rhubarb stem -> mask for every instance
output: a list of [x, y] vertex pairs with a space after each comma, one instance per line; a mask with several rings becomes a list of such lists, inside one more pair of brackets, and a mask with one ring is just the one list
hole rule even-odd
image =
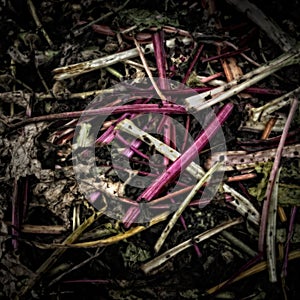
[[[228, 102], [222, 109], [214, 120], [213, 120], [196, 140], [193, 145], [170, 165], [149, 187], [144, 190], [144, 191], [137, 199], [138, 202], [142, 200], [150, 201], [159, 195], [168, 184], [174, 180], [179, 175], [180, 171], [185, 169], [189, 165], [199, 152], [204, 148], [211, 138], [215, 135], [222, 125], [227, 119], [231, 113], [233, 109], [234, 105]], [[135, 207], [131, 207], [127, 212], [123, 220], [126, 227], [129, 227], [139, 214], [139, 208]]]
[[259, 252], [263, 252], [264, 248], [266, 228], [268, 217], [267, 219], [271, 199], [275, 182], [277, 172], [281, 161], [282, 153], [286, 138], [287, 137], [289, 128], [296, 110], [299, 101], [295, 98], [292, 103], [290, 111], [285, 125], [275, 157], [268, 184], [266, 194], [266, 199], [264, 202], [261, 217], [260, 229], [259, 231], [258, 248]]

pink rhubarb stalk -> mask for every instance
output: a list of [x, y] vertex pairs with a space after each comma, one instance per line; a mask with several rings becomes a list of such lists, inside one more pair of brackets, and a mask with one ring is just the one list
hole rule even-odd
[[12, 129], [15, 129], [30, 123], [34, 123], [44, 121], [50, 121], [54, 120], [63, 119], [77, 118], [89, 116], [95, 116], [100, 115], [104, 116], [116, 114], [123, 114], [128, 113], [132, 114], [137, 113], [145, 114], [150, 113], [159, 113], [182, 114], [187, 114], [184, 106], [173, 104], [162, 104], [164, 105], [156, 104], [134, 104], [132, 105], [128, 104], [128, 105], [109, 107], [104, 107], [96, 109], [85, 110], [81, 111], [67, 112], [60, 113], [40, 116], [28, 118], [14, 124], [8, 126]]
[[287, 276], [288, 258], [289, 254], [290, 242], [292, 238], [294, 231], [295, 221], [296, 217], [297, 207], [295, 206], [293, 206], [291, 210], [290, 220], [289, 225], [288, 235], [286, 243], [284, 260], [282, 269], [281, 276], [282, 278]]
[[[160, 31], [153, 34], [153, 39], [154, 53], [158, 70], [159, 79], [158, 80], [158, 84], [161, 89], [171, 90], [170, 89], [170, 85], [168, 80], [166, 80], [166, 70], [167, 64], [166, 55], [164, 47], [164, 31]], [[164, 116], [164, 117], [161, 121], [159, 127], [163, 126], [164, 134], [164, 143], [169, 146], [170, 144], [170, 135], [171, 121], [169, 117]], [[164, 165], [167, 166], [169, 162], [168, 158], [164, 157]], [[167, 103], [167, 101], [162, 100], [163, 103]]]
[[[150, 201], [159, 195], [169, 183], [173, 182], [180, 173], [182, 169], [183, 170], [187, 167], [198, 154], [206, 145], [209, 141], [217, 132], [220, 128], [222, 124], [226, 121], [233, 109], [233, 104], [227, 103], [218, 114], [217, 117], [213, 120], [196, 140], [192, 146], [170, 165], [149, 187], [144, 190], [144, 191], [137, 199], [138, 202], [142, 200], [146, 201]], [[140, 212], [139, 207], [132, 207], [128, 209], [128, 210], [123, 220], [125, 227], [129, 227], [135, 220], [138, 216]]]
[[258, 244], [258, 248], [259, 252], [263, 253], [265, 240], [266, 229], [267, 225], [269, 208], [276, 177], [281, 160], [282, 153], [288, 133], [289, 128], [298, 105], [298, 100], [294, 99], [292, 103], [290, 111], [285, 125], [275, 157], [272, 169], [270, 175], [266, 193], [266, 198], [264, 202], [261, 217], [260, 228], [259, 233]]

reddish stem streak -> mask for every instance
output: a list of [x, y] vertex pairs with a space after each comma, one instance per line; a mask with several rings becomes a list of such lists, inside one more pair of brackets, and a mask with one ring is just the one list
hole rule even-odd
[[261, 217], [260, 229], [259, 231], [258, 248], [259, 252], [263, 253], [265, 240], [265, 236], [268, 217], [269, 208], [275, 182], [276, 176], [280, 163], [283, 149], [290, 125], [297, 107], [298, 103], [297, 99], [294, 99], [292, 103], [290, 111], [285, 125], [275, 157], [268, 184], [266, 194], [266, 199], [264, 202]]
[[[233, 109], [233, 104], [227, 103], [222, 109], [214, 120], [213, 120], [196, 140], [192, 146], [170, 165], [149, 187], [144, 190], [144, 191], [137, 199], [138, 202], [142, 200], [150, 201], [159, 195], [165, 188], [168, 184], [174, 181], [179, 174], [181, 170], [184, 170], [191, 162], [201, 150], [205, 147], [208, 142], [216, 133], [229, 116]], [[138, 216], [140, 211], [138, 207], [131, 207], [127, 212], [123, 220], [126, 227], [129, 227], [135, 220]]]

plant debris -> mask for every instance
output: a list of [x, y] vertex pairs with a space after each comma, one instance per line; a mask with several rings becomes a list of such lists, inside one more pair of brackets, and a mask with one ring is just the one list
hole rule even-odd
[[300, 30], [298, 1], [204, 1], [71, 1], [19, 1], [5, 0], [0, 5], [1, 36], [0, 55], [0, 246], [0, 299], [68, 299], [76, 297], [83, 299], [298, 299], [300, 295], [299, 283], [300, 234], [299, 135], [300, 117], [299, 96]]

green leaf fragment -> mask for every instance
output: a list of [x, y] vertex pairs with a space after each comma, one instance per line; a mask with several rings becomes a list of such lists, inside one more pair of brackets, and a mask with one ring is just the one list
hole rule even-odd
[[124, 261], [124, 265], [130, 267], [134, 266], [135, 265], [140, 262], [143, 262], [151, 257], [150, 251], [143, 249], [140, 247], [139, 247], [132, 243], [129, 243], [125, 251], [121, 253]]
[[[279, 181], [278, 196], [278, 204], [285, 206], [293, 205], [294, 206], [300, 206], [300, 185], [298, 184], [300, 181], [300, 159], [294, 159], [292, 160], [286, 160], [283, 164], [281, 172]], [[256, 173], [263, 175], [261, 180], [256, 186], [248, 188], [248, 192], [253, 196], [256, 197], [258, 201], [262, 201], [264, 199], [266, 191], [269, 178], [273, 163], [271, 162], [267, 162], [258, 165], [255, 167]]]
[[263, 176], [261, 180], [256, 187], [252, 187], [248, 190], [251, 195], [257, 198], [258, 201], [262, 201], [263, 200], [265, 196], [269, 178], [270, 174], [273, 164], [273, 162], [265, 162], [267, 163], [262, 163], [257, 165], [255, 168], [256, 172], [263, 175], [261, 176]]
[[300, 206], [300, 189], [296, 189], [287, 187], [283, 187], [279, 186], [278, 194], [279, 200], [279, 204], [283, 206], [291, 205], [294, 206]]

